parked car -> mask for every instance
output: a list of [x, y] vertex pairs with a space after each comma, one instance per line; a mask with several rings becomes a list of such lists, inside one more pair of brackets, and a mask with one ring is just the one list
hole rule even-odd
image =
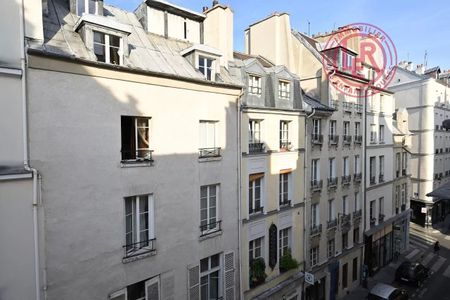
[[395, 280], [400, 282], [404, 282], [416, 285], [416, 286], [420, 286], [423, 282], [429, 275], [429, 269], [417, 262], [413, 262], [405, 261], [397, 268], [395, 276]]
[[390, 285], [381, 283], [378, 283], [371, 289], [368, 295], [367, 299], [370, 300], [408, 300], [409, 298], [407, 291], [403, 289], [396, 288]]

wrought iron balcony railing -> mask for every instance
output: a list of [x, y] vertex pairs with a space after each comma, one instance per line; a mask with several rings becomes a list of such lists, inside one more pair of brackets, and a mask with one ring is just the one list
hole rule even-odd
[[363, 105], [361, 104], [357, 104], [353, 105], [355, 106], [355, 111], [358, 113], [362, 113], [363, 111]]
[[249, 213], [250, 215], [254, 214], [263, 213], [264, 206], [263, 208], [263, 206], [259, 206], [254, 208], [252, 207], [249, 208]]
[[342, 179], [342, 184], [345, 185], [350, 184], [352, 176], [351, 178], [351, 175], [343, 175], [341, 181]]
[[352, 112], [352, 106], [353, 106], [351, 102], [343, 102], [343, 110], [346, 112]]
[[220, 231], [221, 231], [221, 220], [217, 220], [219, 221], [212, 222], [208, 224], [200, 225], [200, 229], [201, 235], [199, 236], [206, 236], [213, 233]]
[[339, 136], [334, 134], [333, 135], [329, 135], [329, 144], [332, 145], [337, 145], [339, 141]]
[[376, 184], [376, 177], [374, 176], [370, 176], [370, 184], [372, 185]]
[[323, 182], [324, 181], [315, 179], [311, 181], [311, 190], [314, 191], [320, 191], [322, 188]]
[[362, 135], [355, 135], [354, 138], [354, 143], [357, 144], [362, 144]]
[[379, 183], [385, 182], [384, 181], [384, 174], [379, 174]]
[[151, 252], [156, 251], [156, 238], [152, 239], [150, 239], [138, 242], [128, 244], [123, 246], [124, 250], [124, 258], [128, 258], [140, 255]]
[[280, 201], [279, 204], [280, 207], [291, 206], [291, 200], [287, 200], [283, 201]]
[[336, 228], [338, 224], [338, 221], [335, 217], [335, 219], [327, 221], [327, 229], [329, 229]]
[[379, 214], [378, 221], [379, 219], [379, 223], [383, 222], [385, 218], [385, 215], [383, 214]]
[[336, 177], [329, 177], [327, 181], [328, 184], [327, 185], [329, 188], [334, 187], [336, 187], [338, 182], [338, 178]]
[[199, 151], [199, 158], [205, 158], [216, 157], [220, 157], [221, 155], [221, 149], [220, 147], [217, 147], [213, 148], [200, 148]]
[[362, 180], [362, 173], [357, 173], [355, 174], [354, 175], [354, 182], [356, 183], [360, 183]]
[[310, 229], [310, 236], [313, 237], [313, 236], [320, 235], [322, 231], [322, 224], [315, 224], [317, 225], [312, 225]]
[[359, 219], [363, 218], [362, 217], [362, 210], [360, 209], [353, 212], [353, 218], [354, 220]]
[[264, 152], [264, 143], [249, 143], [249, 153], [260, 153]]
[[374, 217], [370, 218], [370, 226], [374, 226], [376, 223], [376, 218], [372, 218]]
[[323, 142], [323, 135], [321, 134], [313, 133], [311, 136], [311, 140], [313, 144], [316, 144], [321, 145]]
[[343, 144], [346, 145], [350, 145], [352, 140], [352, 136], [350, 135], [344, 135], [343, 138]]
[[330, 102], [330, 106], [337, 111], [339, 108], [339, 102], [336, 100], [331, 100]]

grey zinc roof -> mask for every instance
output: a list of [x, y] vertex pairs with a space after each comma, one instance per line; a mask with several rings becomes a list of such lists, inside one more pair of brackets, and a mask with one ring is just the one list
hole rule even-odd
[[[131, 69], [154, 72], [199, 80], [205, 80], [202, 74], [191, 65], [189, 61], [180, 54], [181, 51], [193, 45], [185, 41], [172, 39], [167, 38], [146, 32], [138, 20], [134, 13], [109, 5], [104, 5], [104, 17], [113, 19], [116, 22], [129, 26], [131, 33], [128, 37], [129, 51], [129, 56], [124, 58], [123, 66]], [[71, 13], [66, 0], [49, 0], [49, 12], [44, 18], [44, 45], [30, 42], [30, 48], [36, 50], [46, 53], [65, 57], [76, 58], [96, 62], [96, 58], [93, 52], [86, 47], [80, 35], [73, 30], [79, 17]], [[239, 83], [230, 76], [226, 68], [221, 67], [220, 72], [219, 80], [226, 84], [238, 85]]]

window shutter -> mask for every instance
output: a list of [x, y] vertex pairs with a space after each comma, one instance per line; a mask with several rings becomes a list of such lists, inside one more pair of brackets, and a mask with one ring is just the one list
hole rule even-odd
[[199, 300], [200, 298], [199, 276], [199, 275], [199, 265], [189, 268], [188, 273], [188, 281], [189, 285], [188, 288], [189, 288], [188, 292], [189, 296], [188, 300]]
[[127, 290], [126, 288], [111, 294], [109, 297], [110, 300], [127, 300]]
[[160, 300], [159, 276], [156, 277], [151, 279], [145, 282], [145, 296], [146, 294], [145, 300]]
[[225, 300], [234, 300], [235, 298], [235, 278], [234, 257], [234, 252], [229, 252], [224, 254], [224, 261], [225, 283], [224, 281], [225, 287]]

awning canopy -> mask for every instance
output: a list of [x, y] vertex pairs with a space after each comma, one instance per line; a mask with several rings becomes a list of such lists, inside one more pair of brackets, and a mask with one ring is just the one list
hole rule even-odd
[[442, 186], [434, 190], [426, 195], [426, 196], [431, 197], [439, 198], [439, 200], [446, 199], [450, 199], [450, 183], [447, 183]]

